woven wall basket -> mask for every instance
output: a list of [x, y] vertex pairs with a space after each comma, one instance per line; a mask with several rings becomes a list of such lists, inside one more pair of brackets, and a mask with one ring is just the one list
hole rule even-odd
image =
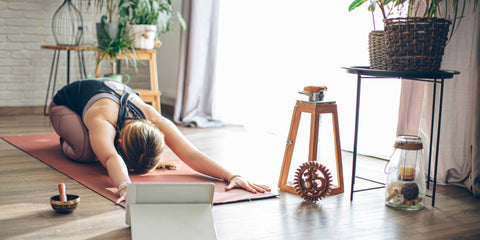
[[386, 58], [387, 70], [400, 71], [433, 72], [439, 71], [447, 39], [447, 35], [449, 31], [450, 21], [438, 18], [394, 18], [385, 20], [386, 44]]
[[386, 70], [386, 54], [385, 35], [385, 31], [373, 31], [369, 33], [369, 50], [370, 64], [370, 68], [373, 69]]

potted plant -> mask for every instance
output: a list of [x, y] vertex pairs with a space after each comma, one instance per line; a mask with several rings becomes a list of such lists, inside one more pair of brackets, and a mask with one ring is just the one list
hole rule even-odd
[[[369, 10], [374, 12], [375, 6], [380, 7], [384, 18], [385, 28], [386, 70], [399, 71], [434, 72], [439, 70], [445, 47], [448, 37], [452, 38], [462, 19], [465, 13], [467, 0], [448, 1], [444, 0], [371, 0]], [[385, 14], [387, 10], [404, 8], [406, 4], [407, 10], [405, 17], [390, 18], [388, 14]], [[351, 11], [366, 2], [366, 0], [354, 0], [350, 6]], [[474, 0], [474, 10], [478, 5], [479, 0]]]
[[385, 30], [377, 30], [375, 24], [375, 17], [374, 13], [376, 9], [380, 9], [382, 16], [383, 20], [387, 19], [391, 16], [397, 14], [403, 6], [406, 0], [354, 0], [349, 6], [348, 10], [351, 11], [361, 6], [368, 1], [370, 3], [367, 8], [372, 14], [373, 29], [368, 36], [369, 52], [370, 68], [374, 69], [385, 70], [387, 69], [387, 58], [386, 53], [387, 51], [385, 41]]
[[[123, 75], [119, 75], [117, 72], [117, 68], [118, 56], [123, 55], [125, 58], [127, 66], [128, 68], [129, 63], [136, 68], [135, 49], [133, 45], [134, 39], [130, 29], [126, 24], [118, 23], [118, 32], [117, 37], [111, 36], [106, 30], [105, 32], [106, 36], [103, 40], [102, 38], [98, 44], [98, 50], [97, 63], [96, 67], [98, 68], [102, 60], [108, 59], [112, 69], [112, 73], [105, 76], [112, 78], [120, 82], [122, 82]], [[106, 29], [106, 16], [103, 16], [100, 23], [102, 28]]]
[[173, 16], [175, 16], [183, 29], [187, 28], [185, 22], [180, 12], [174, 9], [171, 0], [120, 0], [119, 11], [121, 21], [125, 21], [131, 24], [133, 33], [135, 36], [135, 47], [138, 49], [153, 49], [155, 46], [155, 41], [160, 35], [171, 31], [175, 22]]
[[[408, 17], [404, 18], [394, 18], [385, 20], [387, 59], [387, 65], [390, 70], [405, 71], [428, 72], [434, 72], [440, 69], [445, 47], [447, 43], [448, 38], [452, 38], [461, 21], [464, 16], [466, 8], [467, 0], [458, 0], [454, 1], [440, 0], [418, 1], [420, 0], [409, 0], [408, 5]], [[475, 0], [475, 9], [479, 0]]]

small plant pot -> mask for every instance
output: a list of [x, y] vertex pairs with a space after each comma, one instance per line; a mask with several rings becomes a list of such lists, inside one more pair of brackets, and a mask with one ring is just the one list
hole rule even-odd
[[156, 35], [157, 27], [156, 25], [132, 25], [132, 33], [133, 31], [135, 41], [134, 42], [134, 47], [137, 49], [148, 49], [146, 50], [153, 49], [155, 46], [155, 39]]
[[373, 31], [369, 33], [369, 50], [370, 68], [373, 69], [386, 70], [386, 54], [385, 35], [385, 31]]
[[80, 202], [80, 197], [77, 195], [73, 195], [67, 194], [67, 201], [62, 202], [61, 200], [60, 202], [60, 195], [57, 195], [50, 198], [50, 203], [55, 212], [61, 214], [67, 214], [73, 212], [77, 207]]

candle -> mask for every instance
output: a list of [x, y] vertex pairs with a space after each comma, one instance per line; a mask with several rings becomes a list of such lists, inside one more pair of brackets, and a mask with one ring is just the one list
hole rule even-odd
[[64, 183], [60, 183], [58, 186], [60, 196], [59, 194], [59, 200], [66, 203], [67, 199], [65, 188], [65, 184]]
[[397, 177], [400, 178], [402, 180], [414, 180], [415, 178], [415, 168], [411, 167], [400, 167], [400, 175]]
[[399, 179], [402, 180], [414, 180], [415, 176], [415, 169], [412, 167], [400, 167]]

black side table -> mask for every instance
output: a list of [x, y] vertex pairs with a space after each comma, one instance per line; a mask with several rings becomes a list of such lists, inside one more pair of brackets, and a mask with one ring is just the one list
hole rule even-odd
[[[383, 188], [383, 187], [370, 188], [368, 189], [354, 190], [355, 178], [357, 178], [356, 174], [357, 150], [359, 115], [361, 84], [363, 78], [393, 78], [418, 81], [430, 82], [434, 84], [433, 91], [433, 96], [431, 128], [429, 150], [429, 155], [427, 185], [428, 190], [430, 182], [433, 182], [432, 196], [432, 207], [435, 203], [435, 197], [437, 177], [437, 168], [439, 148], [441, 124], [441, 119], [443, 96], [444, 80], [452, 78], [461, 72], [449, 70], [440, 70], [436, 72], [425, 73], [417, 72], [390, 71], [384, 70], [370, 69], [369, 67], [360, 66], [358, 67], [344, 67], [347, 71], [347, 73], [356, 74], [357, 76], [357, 84], [356, 107], [354, 136], [353, 155], [352, 175], [351, 188], [351, 193], [350, 200], [353, 201], [353, 196], [354, 192]], [[432, 155], [432, 147], [435, 117], [436, 97], [436, 88], [437, 84], [440, 84], [439, 111], [438, 116], [436, 148], [434, 167], [433, 181], [430, 180], [430, 176]]]

